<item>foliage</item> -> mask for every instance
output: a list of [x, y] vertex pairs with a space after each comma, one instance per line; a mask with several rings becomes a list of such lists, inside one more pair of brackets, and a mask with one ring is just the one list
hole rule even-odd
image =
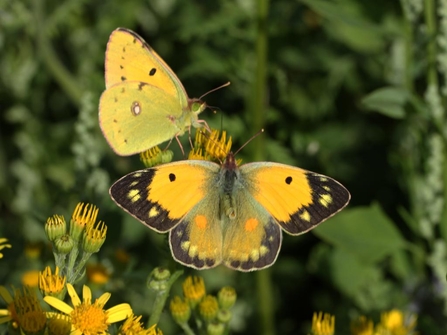
[[[109, 269], [110, 279], [95, 289], [113, 291], [112, 300], [130, 302], [136, 314], [150, 315], [150, 294], [145, 291], [145, 279], [155, 266], [182, 267], [170, 258], [165, 236], [152, 233], [113, 204], [108, 194], [109, 185], [124, 174], [143, 167], [137, 158], [117, 157], [106, 143], [98, 127], [97, 114], [99, 96], [104, 89], [104, 54], [109, 34], [119, 26], [137, 31], [179, 75], [190, 96], [198, 96], [230, 80], [231, 85], [206, 97], [207, 104], [219, 107], [215, 116], [209, 110], [202, 115], [212, 127], [226, 129], [235, 142], [234, 151], [262, 127], [266, 130], [237, 155], [245, 161], [255, 159], [281, 162], [324, 173], [342, 182], [352, 193], [351, 206], [310, 233], [296, 238], [286, 235], [278, 261], [268, 270], [243, 275], [221, 267], [201, 273], [211, 291], [231, 284], [239, 294], [231, 325], [233, 333], [270, 333], [269, 322], [278, 334], [309, 332], [312, 312], [323, 310], [336, 316], [336, 334], [348, 334], [350, 321], [365, 313], [378, 321], [381, 312], [397, 308], [419, 314], [417, 329], [423, 334], [443, 334], [447, 326], [447, 213], [445, 199], [447, 181], [446, 154], [447, 0], [357, 1], [353, 0], [201, 1], [158, 0], [146, 1], [20, 1], [0, 0], [0, 105], [0, 237], [7, 237], [12, 248], [3, 250], [0, 285], [19, 284], [24, 273], [52, 263], [51, 253], [45, 246], [44, 222], [53, 214], [67, 214], [79, 200], [97, 204], [108, 227], [107, 240], [93, 260]], [[169, 316], [164, 314], [159, 325], [166, 335], [178, 331]], [[128, 255], [124, 264], [117, 260], [117, 250]], [[177, 160], [182, 157], [177, 145], [172, 145]], [[267, 11], [267, 18], [262, 21], [260, 7]]]

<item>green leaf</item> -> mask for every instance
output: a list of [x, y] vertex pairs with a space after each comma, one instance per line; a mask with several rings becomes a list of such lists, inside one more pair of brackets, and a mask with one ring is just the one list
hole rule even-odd
[[349, 210], [345, 210], [338, 214], [327, 223], [321, 225], [312, 231], [317, 235], [317, 236], [329, 243], [339, 247], [359, 257], [362, 261], [372, 263], [377, 262], [394, 253], [407, 247], [407, 243], [392, 222], [381, 209], [377, 203], [368, 207], [360, 207]]
[[392, 302], [393, 297], [392, 286], [384, 278], [383, 274], [379, 266], [365, 263], [354, 255], [339, 248], [335, 248], [330, 255], [330, 266], [332, 278], [335, 285], [346, 295], [353, 299], [358, 306], [363, 310], [386, 309]]
[[324, 26], [328, 35], [332, 38], [345, 44], [354, 50], [362, 53], [381, 52], [385, 43], [385, 34], [383, 30], [362, 13], [362, 8], [353, 2], [341, 3], [343, 2], [336, 3], [328, 1], [316, 0], [299, 0], [307, 5], [314, 11], [329, 21], [329, 24]]
[[374, 91], [362, 99], [362, 105], [367, 109], [378, 112], [390, 117], [397, 119], [402, 119], [405, 115], [405, 111], [404, 107], [409, 98], [409, 95], [407, 91], [403, 89], [395, 87], [385, 87]]

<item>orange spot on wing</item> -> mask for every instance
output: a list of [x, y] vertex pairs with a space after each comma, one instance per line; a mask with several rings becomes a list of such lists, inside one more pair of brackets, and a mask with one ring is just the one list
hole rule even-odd
[[206, 229], [207, 225], [207, 220], [205, 216], [203, 215], [197, 215], [194, 219], [194, 221], [196, 225], [197, 228], [202, 229]]
[[245, 223], [245, 230], [250, 232], [254, 230], [255, 230], [259, 223], [259, 221], [257, 219], [253, 218], [249, 218]]

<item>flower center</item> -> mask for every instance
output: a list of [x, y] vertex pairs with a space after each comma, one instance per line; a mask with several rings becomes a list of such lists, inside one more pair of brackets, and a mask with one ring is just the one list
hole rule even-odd
[[78, 306], [71, 312], [72, 324], [75, 328], [82, 332], [82, 334], [87, 335], [94, 335], [103, 333], [108, 329], [107, 315], [100, 305], [99, 306], [96, 302], [92, 305], [84, 302]]

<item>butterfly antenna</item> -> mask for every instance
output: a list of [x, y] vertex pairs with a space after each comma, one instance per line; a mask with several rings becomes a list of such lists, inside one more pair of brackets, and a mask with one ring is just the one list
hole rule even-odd
[[220, 89], [226, 87], [230, 85], [230, 82], [228, 82], [224, 84], [207, 92], [200, 97], [199, 96], [199, 100], [202, 100], [202, 98], [210, 93], [211, 93]]
[[242, 149], [249, 143], [257, 137], [262, 133], [264, 132], [264, 129], [262, 129], [260, 130], [244, 143], [234, 154], [235, 157], [241, 149]]

